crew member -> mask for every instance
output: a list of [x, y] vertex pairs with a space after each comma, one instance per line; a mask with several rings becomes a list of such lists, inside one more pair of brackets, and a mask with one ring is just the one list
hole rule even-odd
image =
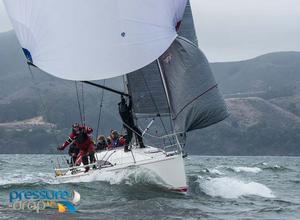
[[140, 147], [140, 148], [144, 148], [145, 147], [143, 142], [142, 135], [142, 134], [138, 127], [135, 125], [133, 117], [132, 108], [132, 101], [130, 97], [129, 98], [129, 104], [127, 104], [125, 99], [122, 95], [121, 98], [121, 102], [117, 105], [119, 105], [119, 113], [123, 121], [123, 125], [126, 130], [127, 130], [126, 143], [124, 150], [127, 151], [128, 151], [128, 146], [131, 141], [133, 136], [133, 131], [137, 140]]
[[[90, 157], [90, 163], [94, 163], [95, 161], [94, 152], [95, 154], [95, 149], [94, 144], [92, 139], [92, 135], [93, 129], [89, 127], [85, 126], [82, 126], [77, 123], [76, 123], [72, 125], [72, 131], [68, 138], [62, 146], [58, 147], [59, 148], [57, 149], [62, 151], [72, 143], [74, 143], [79, 149], [79, 153], [76, 158], [75, 165], [78, 166], [82, 163], [81, 162], [85, 165], [88, 165], [88, 157]], [[85, 172], [89, 172], [89, 166], [88, 166], [86, 167], [85, 168]]]
[[108, 145], [108, 149], [112, 149], [125, 146], [126, 145], [126, 141], [124, 137], [119, 135], [119, 133], [115, 130], [114, 130], [111, 132], [109, 144]]
[[97, 152], [100, 151], [106, 150], [108, 146], [107, 141], [104, 135], [100, 135], [98, 138], [98, 141], [96, 146], [96, 150]]
[[72, 143], [72, 145], [71, 143], [69, 149], [68, 153], [70, 156], [71, 157], [70, 164], [69, 164], [71, 167], [75, 165], [75, 162], [79, 153], [80, 150], [79, 149], [76, 145]]

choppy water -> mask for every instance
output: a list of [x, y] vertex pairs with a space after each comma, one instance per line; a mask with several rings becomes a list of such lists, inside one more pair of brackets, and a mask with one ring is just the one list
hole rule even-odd
[[[71, 183], [59, 184], [55, 179], [53, 174], [51, 160], [56, 161], [57, 156], [51, 155], [0, 155], [0, 219], [139, 219], [252, 219], [300, 219], [300, 158], [294, 157], [211, 157], [189, 156], [185, 161], [189, 190], [186, 195], [169, 192], [156, 185], [156, 177], [148, 174], [143, 170], [134, 170], [116, 173], [107, 173], [93, 182], [88, 179], [81, 183]], [[45, 210], [38, 214], [33, 212], [19, 212], [13, 211], [7, 207], [9, 191], [18, 189], [74, 189], [82, 195], [78, 213], [74, 214], [58, 214], [56, 210]]]

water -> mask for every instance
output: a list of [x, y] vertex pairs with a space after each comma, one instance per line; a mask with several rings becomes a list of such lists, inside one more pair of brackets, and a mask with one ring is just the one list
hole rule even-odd
[[[56, 161], [58, 156], [52, 155], [0, 155], [0, 219], [139, 219], [246, 219], [300, 219], [300, 158], [294, 157], [210, 157], [190, 156], [185, 160], [189, 191], [184, 195], [166, 191], [157, 185], [155, 176], [149, 175], [143, 170], [133, 170], [116, 173], [107, 173], [91, 183], [89, 178], [81, 183], [69, 183], [59, 184], [54, 177], [50, 160]], [[38, 214], [30, 211], [17, 212], [8, 208], [8, 192], [17, 189], [74, 189], [82, 195], [78, 213], [74, 214], [59, 214], [53, 209], [47, 209]]]

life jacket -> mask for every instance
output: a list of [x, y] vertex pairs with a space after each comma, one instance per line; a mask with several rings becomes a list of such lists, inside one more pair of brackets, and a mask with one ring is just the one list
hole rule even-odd
[[108, 146], [106, 142], [105, 141], [103, 142], [98, 142], [96, 146], [96, 150], [100, 151], [101, 150], [105, 150]]
[[79, 134], [76, 135], [75, 142], [78, 144], [83, 144], [87, 142], [87, 140], [88, 140], [90, 139], [87, 133], [84, 128], [83, 128], [79, 130]]
[[113, 148], [119, 147], [119, 138], [115, 139], [117, 140], [112, 140], [112, 142], [111, 143]]

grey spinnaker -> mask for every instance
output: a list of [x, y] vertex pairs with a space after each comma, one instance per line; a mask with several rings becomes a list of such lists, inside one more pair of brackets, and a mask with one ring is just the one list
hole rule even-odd
[[199, 129], [209, 126], [225, 119], [228, 115], [227, 108], [223, 98], [218, 89], [218, 87], [211, 70], [207, 59], [197, 46], [188, 40], [182, 37], [178, 37], [167, 51], [161, 56], [160, 61], [166, 89], [168, 94], [172, 118], [176, 132], [187, 132], [192, 130]]

